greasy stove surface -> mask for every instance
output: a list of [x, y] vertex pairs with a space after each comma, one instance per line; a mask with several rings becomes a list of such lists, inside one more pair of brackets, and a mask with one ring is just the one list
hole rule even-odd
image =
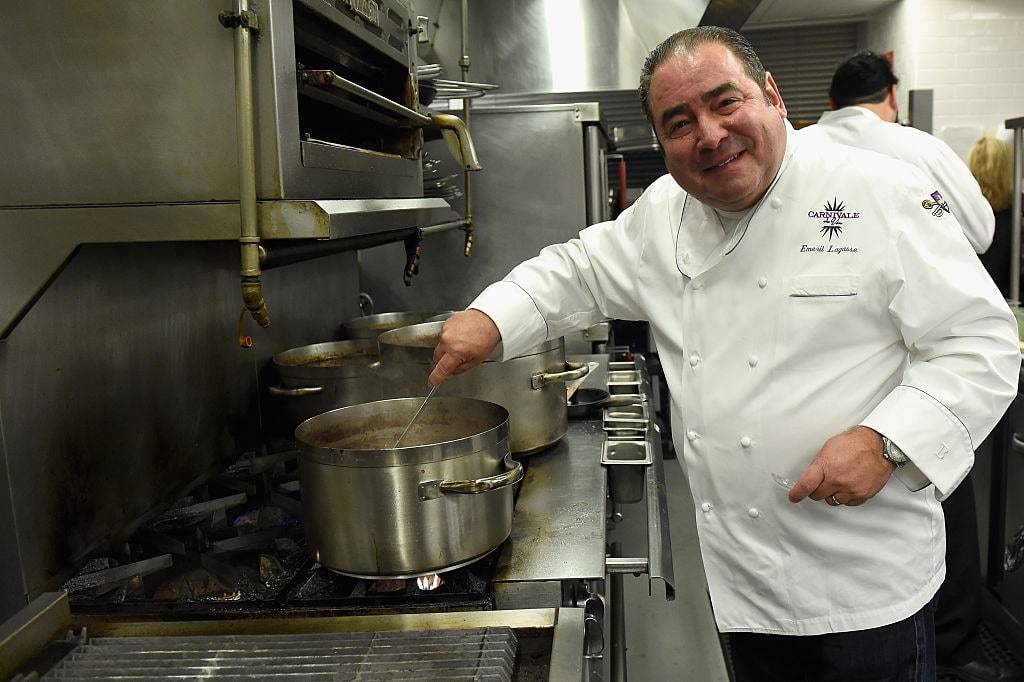
[[342, 575], [319, 565], [305, 550], [298, 488], [297, 451], [286, 449], [269, 455], [245, 455], [223, 472], [200, 485], [123, 544], [91, 560], [63, 586], [75, 611], [88, 614], [116, 613], [131, 616], [194, 617], [254, 616], [282, 612], [316, 615], [348, 615], [485, 610], [495, 608], [490, 586], [498, 554], [497, 550], [471, 564], [440, 574], [437, 579], [418, 584], [417, 580], [373, 580]]

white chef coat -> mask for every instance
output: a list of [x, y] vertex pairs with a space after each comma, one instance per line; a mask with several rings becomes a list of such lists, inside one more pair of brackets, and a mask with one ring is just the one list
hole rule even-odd
[[[950, 493], [972, 465], [974, 447], [988, 434], [1015, 395], [1020, 356], [1014, 317], [950, 214], [925, 207], [934, 188], [919, 172], [901, 161], [837, 144], [802, 145], [789, 124], [789, 139], [783, 167], [767, 195], [728, 236], [712, 210], [692, 199], [668, 176], [660, 178], [619, 218], [584, 229], [578, 239], [549, 247], [485, 290], [471, 305], [491, 316], [502, 334], [503, 359], [513, 358], [545, 339], [556, 338], [607, 318], [649, 320], [672, 397], [674, 444], [690, 484], [704, 565], [719, 630], [807, 635], [870, 628], [896, 622], [916, 612], [933, 597], [944, 577], [945, 542], [939, 497]], [[914, 493], [893, 478], [863, 506], [835, 508], [809, 499], [793, 505], [770, 473], [796, 479], [828, 438], [861, 423], [872, 427], [894, 440], [936, 486]]]
[[995, 227], [994, 212], [981, 191], [978, 183], [963, 160], [941, 139], [918, 129], [883, 120], [871, 110], [860, 106], [849, 106], [836, 110], [823, 112], [817, 123], [801, 130], [799, 134], [813, 140], [824, 138], [836, 142], [874, 151], [906, 161], [920, 169], [936, 185], [963, 229], [976, 253], [984, 253], [992, 243]]

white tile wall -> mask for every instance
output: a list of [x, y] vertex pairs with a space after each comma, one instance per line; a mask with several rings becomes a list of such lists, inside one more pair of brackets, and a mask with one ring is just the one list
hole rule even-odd
[[905, 111], [907, 90], [930, 88], [933, 92], [933, 132], [944, 138], [978, 135], [991, 132], [1006, 136], [1002, 123], [1007, 119], [1024, 117], [1024, 0], [900, 0], [878, 13], [868, 24], [867, 40], [869, 49], [883, 52], [893, 50], [902, 93], [900, 109]]

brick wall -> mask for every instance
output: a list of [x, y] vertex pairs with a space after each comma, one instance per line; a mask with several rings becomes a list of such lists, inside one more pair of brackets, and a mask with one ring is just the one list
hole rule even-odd
[[911, 89], [930, 89], [934, 92], [933, 131], [959, 151], [983, 134], [993, 132], [1010, 141], [1002, 126], [1005, 119], [1024, 117], [1024, 0], [900, 0], [881, 11], [868, 22], [867, 43], [870, 49], [883, 52], [893, 50], [901, 89], [901, 113], [906, 111], [907, 91]]

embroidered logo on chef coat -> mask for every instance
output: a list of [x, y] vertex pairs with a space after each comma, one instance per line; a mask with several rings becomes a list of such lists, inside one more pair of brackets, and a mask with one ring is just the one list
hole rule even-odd
[[825, 203], [824, 210], [818, 211], [813, 210], [808, 212], [808, 217], [822, 220], [822, 225], [820, 229], [822, 236], [827, 236], [831, 243], [832, 237], [837, 237], [841, 235], [843, 228], [843, 221], [859, 218], [860, 216], [859, 212], [851, 212], [846, 209], [845, 203], [834, 197], [833, 201]]
[[950, 211], [948, 205], [937, 190], [930, 194], [931, 198], [922, 201], [922, 207], [931, 210], [933, 216], [940, 217], [945, 213], [949, 213]]

